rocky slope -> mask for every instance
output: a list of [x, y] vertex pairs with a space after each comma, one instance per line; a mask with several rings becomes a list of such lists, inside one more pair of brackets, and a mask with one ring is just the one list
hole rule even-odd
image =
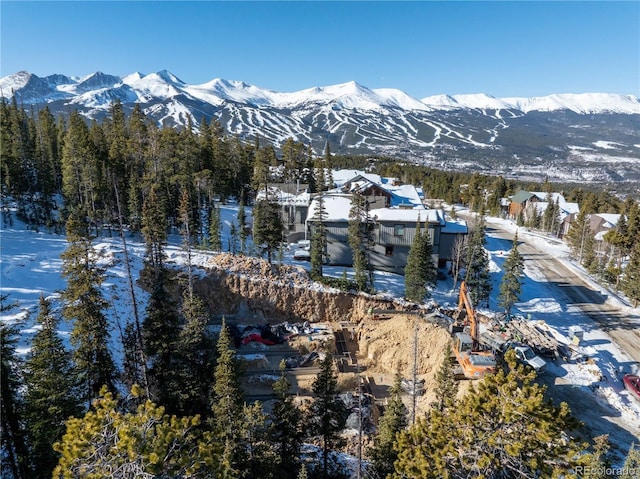
[[349, 321], [356, 322], [364, 317], [369, 309], [400, 309], [404, 307], [389, 300], [369, 296], [347, 293], [336, 289], [323, 287], [310, 280], [307, 272], [302, 268], [284, 265], [270, 265], [267, 261], [251, 257], [241, 257], [228, 254], [221, 254], [214, 257], [208, 265], [207, 273], [196, 282], [195, 287], [200, 297], [204, 298], [213, 314], [235, 316], [242, 318], [263, 320], [270, 323], [286, 321], [293, 322], [332, 322]]

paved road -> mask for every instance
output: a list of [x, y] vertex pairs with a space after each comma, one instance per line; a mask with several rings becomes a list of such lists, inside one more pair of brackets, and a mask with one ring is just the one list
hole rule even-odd
[[[546, 253], [527, 241], [527, 235], [521, 235], [517, 238], [522, 242], [518, 248], [528, 265], [533, 263], [549, 283], [559, 289], [566, 299], [566, 304], [578, 306], [582, 312], [596, 323], [602, 330], [606, 331], [615, 343], [635, 361], [640, 363], [640, 315], [630, 316], [628, 312], [620, 309], [615, 304], [599, 291], [595, 290], [571, 269], [564, 265], [562, 261]], [[501, 228], [500, 224], [487, 222], [487, 226], [495, 230], [497, 236], [507, 239], [512, 240], [514, 235]]]

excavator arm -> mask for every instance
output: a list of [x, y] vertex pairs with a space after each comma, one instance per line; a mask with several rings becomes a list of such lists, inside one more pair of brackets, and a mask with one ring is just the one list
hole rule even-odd
[[475, 313], [475, 309], [471, 300], [465, 281], [463, 281], [460, 287], [460, 291], [458, 309], [459, 311], [466, 310], [466, 315], [469, 323], [470, 331], [470, 335], [472, 339], [472, 350], [477, 352], [479, 344], [479, 333], [477, 321]]

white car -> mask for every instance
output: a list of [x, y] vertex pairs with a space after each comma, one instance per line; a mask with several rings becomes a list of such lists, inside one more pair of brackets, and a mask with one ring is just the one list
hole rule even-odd
[[547, 365], [545, 360], [536, 355], [534, 351], [528, 346], [519, 344], [511, 344], [509, 347], [514, 350], [516, 354], [516, 358], [522, 363], [528, 365], [534, 369], [538, 375], [544, 373]]
[[309, 251], [305, 249], [296, 249], [294, 252], [293, 257], [295, 260], [304, 261], [309, 261], [310, 259], [310, 251]]

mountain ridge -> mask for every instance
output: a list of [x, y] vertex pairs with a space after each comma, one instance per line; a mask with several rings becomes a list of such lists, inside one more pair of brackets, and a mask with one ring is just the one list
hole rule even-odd
[[[396, 88], [379, 88], [371, 89], [355, 81], [326, 86], [318, 86], [292, 92], [280, 92], [261, 88], [241, 81], [216, 78], [201, 84], [188, 84], [166, 69], [144, 75], [138, 72], [121, 76], [115, 76], [98, 71], [78, 79], [62, 74], [55, 74], [42, 77], [23, 71], [0, 78], [1, 95], [9, 99], [15, 94], [28, 103], [81, 93], [101, 88], [118, 88], [121, 83], [141, 92], [164, 90], [160, 95], [166, 98], [195, 90], [208, 93], [219, 100], [214, 105], [226, 100], [278, 107], [284, 107], [310, 100], [318, 102], [337, 101], [345, 108], [364, 109], [374, 109], [381, 106], [392, 106], [407, 110], [474, 109], [513, 110], [525, 113], [532, 111], [554, 111], [566, 109], [579, 113], [605, 113], [640, 114], [640, 99], [632, 95], [609, 93], [559, 93], [538, 97], [496, 97], [485, 93], [465, 94], [440, 94], [417, 99]], [[51, 96], [23, 95], [30, 81], [41, 89], [45, 84], [51, 88]], [[144, 101], [144, 95], [138, 94], [139, 101]]]
[[385, 156], [440, 169], [471, 171], [537, 181], [546, 178], [554, 181], [640, 183], [640, 100], [636, 96], [607, 93], [557, 94], [531, 98], [521, 97], [498, 98], [484, 93], [452, 95], [443, 94], [417, 99], [398, 89], [390, 88], [371, 89], [354, 81], [328, 86], [318, 86], [294, 92], [276, 92], [240, 81], [215, 78], [202, 84], [190, 85], [168, 70], [147, 74], [136, 72], [121, 76], [97, 72], [81, 78], [58, 74], [40, 77], [25, 71], [0, 78], [0, 93], [6, 98], [15, 97], [17, 103], [35, 110], [46, 107], [55, 115], [65, 116], [75, 109], [86, 118], [100, 121], [109, 117], [112, 103], [119, 100], [126, 113], [138, 104], [147, 118], [160, 125], [199, 128], [202, 121], [218, 121], [226, 133], [246, 141], [254, 141], [257, 136], [279, 149], [288, 138], [309, 145], [315, 154], [321, 154], [327, 142], [336, 154]]

